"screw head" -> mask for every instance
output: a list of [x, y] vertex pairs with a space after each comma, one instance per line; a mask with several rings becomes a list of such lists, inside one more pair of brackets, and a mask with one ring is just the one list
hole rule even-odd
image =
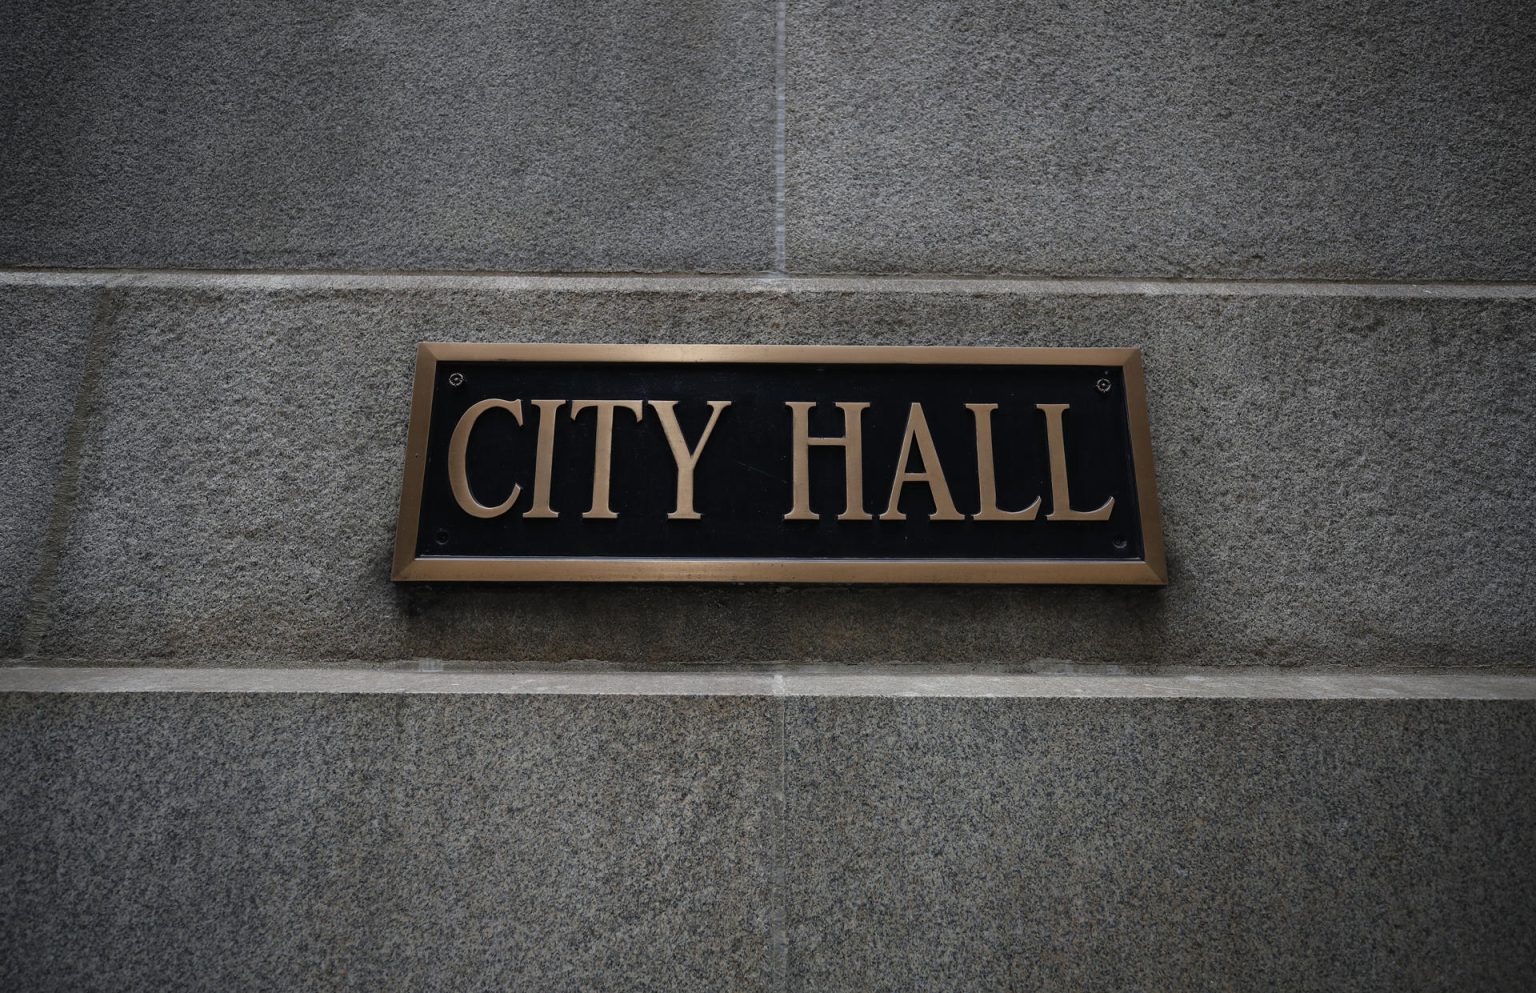
[[1112, 386], [1111, 382], [1107, 378], [1102, 378], [1096, 381], [1095, 388], [1102, 394], [1106, 394], [1111, 390]]
[[454, 372], [448, 377], [449, 385], [456, 387], [461, 386], [466, 379], [462, 373]]

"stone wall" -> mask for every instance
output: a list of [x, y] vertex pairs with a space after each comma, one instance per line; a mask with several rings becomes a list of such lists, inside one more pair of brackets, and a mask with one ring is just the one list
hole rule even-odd
[[[5, 737], [0, 986], [33, 989], [1193, 989], [1510, 989], [1536, 966], [1536, 902], [1522, 853], [1536, 844], [1536, 527], [1536, 23], [1519, 4], [869, 2], [272, 4], [132, 1], [18, 9], [0, 40], [6, 111], [0, 181], [0, 376], [0, 734]], [[1171, 580], [1157, 588], [393, 584], [388, 577], [415, 343], [419, 340], [1142, 346]]]

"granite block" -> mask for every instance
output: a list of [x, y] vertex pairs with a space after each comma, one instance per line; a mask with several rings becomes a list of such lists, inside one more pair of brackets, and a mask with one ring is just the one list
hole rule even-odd
[[[40, 660], [285, 665], [434, 660], [453, 667], [669, 666], [756, 663], [917, 663], [1040, 672], [1093, 664], [1129, 667], [1223, 665], [1409, 667], [1530, 666], [1536, 655], [1536, 453], [1536, 358], [1527, 346], [1536, 322], [1536, 300], [1441, 296], [829, 291], [720, 280], [737, 291], [665, 290], [621, 280], [582, 289], [528, 289], [541, 281], [399, 288], [264, 284], [215, 279], [178, 285], [115, 287], [111, 344], [81, 461], [79, 499], [57, 563], [57, 590], [39, 627]], [[866, 587], [390, 584], [389, 571], [415, 341], [424, 340], [1143, 346], [1171, 576], [1167, 589], [1052, 587]]]
[[27, 604], [40, 568], [50, 559], [49, 534], [56, 500], [60, 495], [60, 472], [68, 457], [66, 449], [86, 366], [87, 344], [96, 314], [96, 290], [82, 287], [9, 287], [0, 293], [0, 352], [5, 364], [0, 380], [0, 479], [4, 479], [4, 494], [0, 501], [0, 657], [21, 654]]
[[7, 694], [0, 698], [0, 846], [0, 988], [37, 991], [316, 990], [404, 991], [529, 990], [767, 990], [774, 968], [771, 934], [779, 721], [771, 698], [676, 697], [376, 696], [337, 694]]
[[825, 993], [1054, 990], [1496, 991], [1525, 988], [1536, 964], [1536, 769], [1536, 707], [1527, 701], [1317, 701], [981, 700], [796, 698], [788, 701], [785, 834], [788, 841], [787, 988]]
[[1207, 989], [1490, 991], [1522, 988], [1536, 961], [1536, 769], [1536, 703], [1461, 699], [1163, 699], [339, 692], [0, 693], [0, 987], [43, 991], [588, 989], [877, 991]]
[[1312, 0], [1263, 0], [1257, 3], [968, 0], [942, 4], [903, 0], [788, 0], [787, 246], [790, 271], [1462, 279], [1519, 280], [1536, 273], [1536, 47], [1536, 23], [1518, 0], [1471, 4], [1445, 0], [1340, 5]]
[[767, 0], [649, 4], [373, 0], [339, 5], [91, 0], [80, 4], [25, 4], [10, 11], [0, 46], [0, 83], [8, 113], [0, 162], [0, 263], [17, 265], [206, 268], [330, 268], [547, 271], [762, 270], [772, 265], [774, 8]]

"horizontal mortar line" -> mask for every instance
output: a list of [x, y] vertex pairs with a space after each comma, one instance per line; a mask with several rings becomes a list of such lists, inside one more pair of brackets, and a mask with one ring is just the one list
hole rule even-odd
[[1471, 673], [1358, 674], [1276, 671], [1171, 675], [1005, 675], [921, 673], [840, 674], [836, 673], [432, 672], [307, 669], [185, 669], [138, 667], [90, 668], [0, 667], [0, 692], [39, 693], [218, 693], [695, 696], [915, 697], [960, 698], [1115, 698], [1360, 699], [1487, 699], [1536, 700], [1536, 675]]
[[1524, 282], [1262, 279], [981, 276], [967, 275], [904, 275], [788, 276], [775, 274], [601, 273], [558, 274], [427, 271], [113, 269], [0, 267], [0, 285], [272, 290], [321, 290], [328, 289], [616, 292], [740, 293], [895, 293], [975, 295], [1202, 296], [1288, 296], [1483, 299], [1536, 299], [1536, 283]]

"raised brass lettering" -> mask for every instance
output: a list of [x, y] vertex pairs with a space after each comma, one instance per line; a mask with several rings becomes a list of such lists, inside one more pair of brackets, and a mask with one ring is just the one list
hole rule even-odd
[[1102, 521], [1110, 518], [1115, 502], [1113, 495], [1100, 507], [1092, 511], [1074, 511], [1071, 507], [1065, 451], [1063, 424], [1063, 412], [1070, 408], [1068, 404], [1036, 404], [1037, 408], [1045, 413], [1046, 419], [1053, 504], [1051, 513], [1045, 518], [1049, 521]]
[[730, 401], [716, 400], [708, 401], [712, 414], [696, 446], [690, 451], [675, 413], [676, 401], [649, 401], [660, 421], [677, 468], [676, 496], [676, 508], [668, 515], [668, 519], [699, 520], [702, 516], [694, 509], [694, 478], [698, 461], [711, 436], [722, 410], [732, 405]]
[[643, 418], [644, 407], [642, 400], [582, 400], [572, 402], [571, 415], [573, 420], [583, 411], [594, 408], [597, 412], [592, 505], [582, 516], [589, 519], [616, 519], [619, 515], [609, 508], [610, 491], [612, 440], [615, 410], [621, 408], [633, 413], [638, 424]]
[[470, 435], [480, 416], [490, 409], [503, 409], [509, 411], [520, 426], [523, 422], [521, 400], [508, 401], [503, 399], [492, 398], [477, 402], [466, 410], [458, 422], [451, 436], [448, 455], [448, 468], [452, 492], [459, 507], [472, 516], [485, 519], [497, 517], [507, 512], [515, 503], [521, 492], [520, 485], [514, 483], [511, 493], [502, 503], [492, 506], [480, 503], [471, 492], [467, 477], [466, 454]]
[[991, 416], [999, 404], [971, 404], [964, 405], [974, 414], [975, 422], [980, 508], [978, 513], [972, 516], [972, 520], [989, 521], [1031, 521], [1035, 519], [1044, 499], [1038, 496], [1029, 506], [1017, 511], [1004, 511], [999, 508], [997, 497]]
[[539, 410], [539, 419], [532, 507], [521, 516], [525, 518], [540, 519], [558, 518], [558, 512], [551, 509], [549, 501], [552, 474], [556, 419], [559, 409], [565, 404], [565, 400], [535, 399], [530, 402]]
[[[886, 511], [880, 515], [880, 520], [897, 521], [907, 519], [897, 506], [904, 486], [910, 483], [922, 483], [928, 486], [936, 508], [931, 520], [963, 520], [964, 516], [955, 507], [940, 464], [921, 404], [912, 403]], [[923, 463], [923, 472], [909, 472], [910, 448], [915, 440]]]
[[843, 447], [845, 463], [845, 509], [837, 518], [844, 521], [873, 520], [863, 507], [862, 412], [869, 407], [868, 403], [836, 402], [844, 417], [844, 434], [840, 437], [809, 437], [809, 412], [816, 404], [812, 402], [786, 402], [792, 413], [792, 483], [793, 507], [784, 520], [817, 520], [821, 516], [811, 511], [809, 491], [809, 446]]

